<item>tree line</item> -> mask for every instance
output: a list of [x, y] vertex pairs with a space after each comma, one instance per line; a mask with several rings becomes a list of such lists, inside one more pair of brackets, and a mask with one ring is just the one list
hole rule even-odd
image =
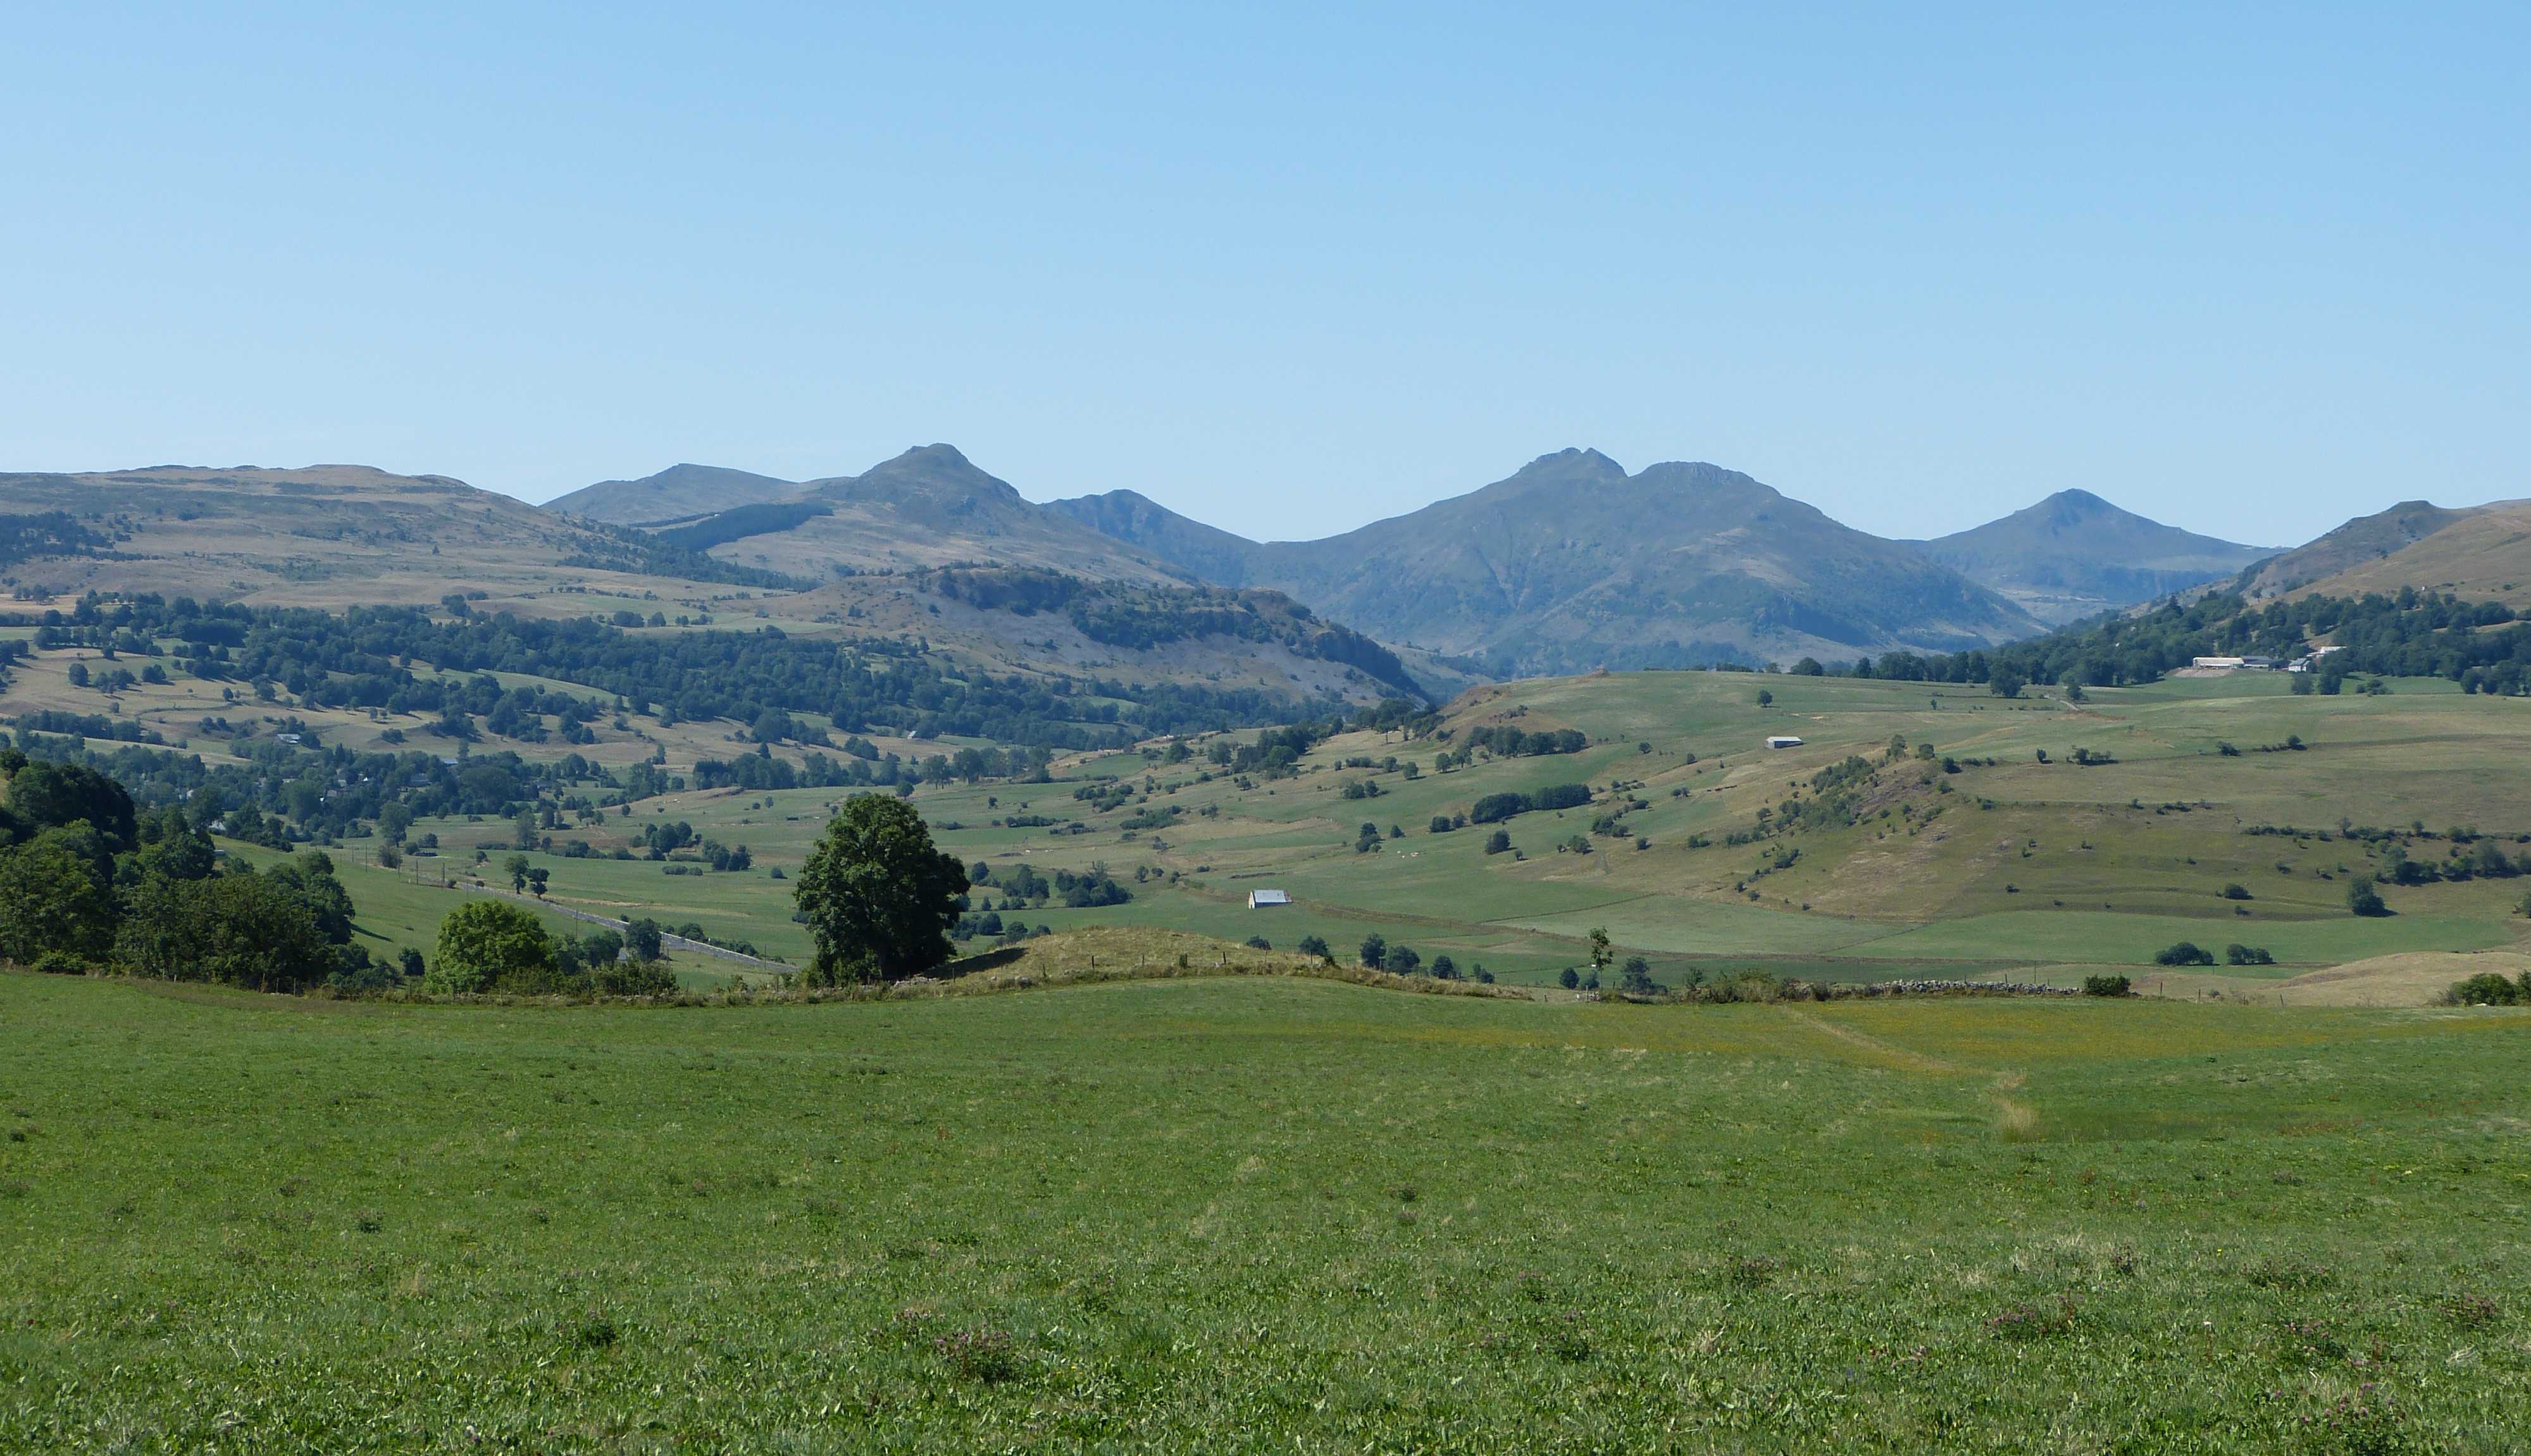
[[[340, 613], [142, 595], [110, 601], [86, 597], [72, 612], [46, 611], [35, 625], [37, 647], [87, 646], [112, 659], [162, 660], [202, 681], [248, 685], [264, 701], [286, 693], [303, 705], [438, 716], [452, 737], [470, 736], [474, 719], [504, 713], [505, 726], [527, 725], [540, 738], [545, 715], [582, 725], [624, 711], [658, 714], [663, 721], [719, 718], [758, 726], [771, 711], [856, 734], [883, 729], [916, 738], [958, 736], [1058, 749], [1114, 748], [1153, 733], [1190, 733], [1287, 721], [1320, 705], [1261, 690], [965, 671], [914, 640], [795, 638], [778, 629], [637, 632], [588, 618], [546, 620], [392, 606], [355, 607]], [[591, 696], [500, 686], [493, 672], [558, 679], [592, 689]]]
[[1833, 665], [1803, 657], [1788, 672], [1929, 683], [1983, 684], [2009, 698], [2029, 684], [2109, 687], [2150, 683], [2201, 656], [2301, 657], [2314, 640], [2326, 637], [2336, 649], [2318, 658], [2308, 676], [2317, 693], [2336, 694], [2349, 675], [2438, 677], [2458, 683], [2468, 692], [2518, 696], [2531, 692], [2531, 627], [2502, 602], [2477, 602], [2408, 587], [2394, 594], [2367, 593], [2359, 597], [2312, 596], [2255, 604], [2236, 594], [2215, 593], [2193, 602], [2172, 601], [2135, 618], [2113, 614], [2020, 643], [1952, 654], [1888, 653]]
[[320, 983], [363, 984], [385, 973], [352, 939], [352, 903], [323, 852], [309, 851], [259, 873], [244, 860], [216, 853], [202, 824], [172, 805], [142, 812], [119, 783], [90, 768], [30, 758], [13, 749], [0, 752], [0, 958], [42, 971], [78, 973], [99, 968], [158, 979], [214, 982], [266, 991], [299, 991]]

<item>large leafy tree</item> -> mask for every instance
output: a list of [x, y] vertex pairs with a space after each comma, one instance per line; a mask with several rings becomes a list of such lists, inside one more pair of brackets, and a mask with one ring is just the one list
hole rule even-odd
[[301, 891], [277, 875], [222, 874], [199, 880], [149, 879], [135, 890], [116, 944], [117, 959], [138, 975], [184, 980], [202, 980], [265, 991], [301, 991], [327, 979], [342, 963]]
[[0, 848], [0, 958], [31, 965], [48, 951], [89, 960], [102, 958], [114, 932], [114, 903], [108, 884], [101, 883], [92, 864], [57, 829], [19, 849]]
[[882, 795], [852, 797], [832, 820], [799, 875], [793, 892], [817, 947], [807, 979], [816, 985], [872, 979], [894, 980], [928, 972], [945, 963], [952, 953], [947, 934], [969, 882], [968, 868], [954, 856], [936, 850], [922, 816], [909, 805]]
[[542, 989], [554, 978], [557, 963], [549, 935], [532, 912], [497, 900], [475, 900], [455, 908], [443, 919], [437, 934], [434, 960], [425, 979], [425, 987], [435, 992], [458, 993], [483, 991], [505, 982], [521, 988]]
[[112, 779], [84, 766], [24, 759], [9, 774], [5, 791], [0, 797], [23, 834], [85, 820], [105, 840], [109, 853], [122, 853], [137, 847], [137, 812], [130, 794]]

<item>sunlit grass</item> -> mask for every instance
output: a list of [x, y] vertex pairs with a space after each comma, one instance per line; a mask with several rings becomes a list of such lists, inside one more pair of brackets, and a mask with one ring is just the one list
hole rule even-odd
[[660, 1011], [387, 1006], [6, 975], [0, 1000], [0, 1448], [22, 1450], [1383, 1449], [2500, 1449], [2531, 1421], [2524, 1126], [2531, 1017], [2513, 1013], [2310, 1012], [2183, 1004], [1958, 1000], [1664, 1008], [1466, 1000], [1282, 980], [1177, 980], [937, 999]]

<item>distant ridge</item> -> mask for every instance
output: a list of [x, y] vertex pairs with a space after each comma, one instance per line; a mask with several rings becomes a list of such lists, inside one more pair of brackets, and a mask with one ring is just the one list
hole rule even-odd
[[1842, 526], [1744, 475], [1705, 463], [1661, 463], [1633, 476], [1599, 451], [1575, 448], [1541, 457], [1503, 481], [1323, 540], [1254, 543], [1201, 525], [1126, 491], [1054, 504], [1217, 584], [1273, 588], [1385, 640], [1480, 662], [1498, 675], [1784, 660], [1807, 654], [1852, 657], [1889, 649], [1947, 650], [2036, 633], [2044, 624], [2007, 601], [1909, 548]]
[[1102, 494], [1055, 500], [1048, 507], [1106, 534], [1142, 547], [1216, 586], [1244, 586], [1260, 547], [1257, 542], [1177, 514], [1131, 489], [1117, 489]]
[[2531, 500], [2503, 501], [2475, 507], [2444, 508], [2414, 499], [2349, 522], [2307, 544], [2280, 555], [2242, 575], [2237, 588], [2255, 601], [2306, 590], [2334, 595], [2393, 594], [2403, 588], [2452, 592], [2469, 598], [2503, 600], [2518, 607], [2531, 607]]
[[688, 464], [679, 464], [641, 479], [599, 481], [544, 503], [544, 508], [619, 525], [651, 526], [691, 519], [743, 505], [763, 503], [795, 496], [802, 488], [795, 482], [726, 468]]
[[1097, 580], [1270, 588], [1434, 663], [1504, 675], [1858, 656], [1989, 645], [2235, 575], [2271, 552], [2155, 523], [2082, 490], [2061, 491], [2000, 520], [1934, 541], [1892, 541], [1851, 529], [1743, 474], [1706, 463], [1665, 462], [1631, 475], [1601, 452], [1577, 447], [1546, 455], [1495, 483], [1334, 537], [1260, 543], [1186, 517], [1130, 488], [1037, 504], [946, 443], [916, 446], [862, 473], [800, 482], [690, 464], [636, 481], [600, 482], [552, 505], [669, 529], [663, 533], [731, 563], [796, 577], [959, 565], [1030, 566]]
[[2197, 534], [2128, 512], [2088, 491], [2067, 488], [1995, 522], [1919, 544], [1926, 555], [2001, 593], [2050, 625], [2061, 625], [2104, 611], [2142, 603], [2229, 576], [2278, 551]]

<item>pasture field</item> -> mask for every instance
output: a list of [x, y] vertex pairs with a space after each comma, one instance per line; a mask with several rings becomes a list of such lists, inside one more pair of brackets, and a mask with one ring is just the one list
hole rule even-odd
[[1536, 1450], [2509, 1451], [2531, 1430], [2531, 1013], [2479, 1010], [2360, 1012], [2140, 1001], [1924, 1000], [1682, 1007], [1427, 997], [1288, 979], [1200, 979], [948, 998], [653, 1010], [462, 1008], [270, 998], [175, 985], [0, 975], [0, 1450], [121, 1451]]
[[[2464, 852], [2453, 827], [2481, 830], [2516, 856], [2531, 853], [2531, 703], [2401, 680], [2386, 696], [2293, 696], [2283, 674], [2249, 674], [2017, 701], [1927, 684], [1703, 672], [1607, 675], [1479, 688], [1451, 705], [1445, 739], [1356, 731], [1322, 744], [1294, 778], [1238, 780], [1195, 756], [1172, 764], [1159, 748], [1059, 760], [1051, 784], [926, 784], [914, 797], [943, 846], [973, 863], [1147, 874], [1127, 906], [1068, 911], [1057, 902], [1014, 912], [1032, 925], [1151, 924], [1289, 947], [1313, 933], [1346, 954], [1370, 933], [1536, 984], [1582, 959], [1595, 925], [1669, 981], [1726, 962], [1826, 980], [1941, 972], [2067, 980], [2103, 968], [2136, 972], [2176, 941], [2266, 948], [2276, 967], [2220, 968], [2216, 982], [2251, 993], [2277, 978], [2380, 955], [2506, 947], [2531, 927], [2518, 911], [2531, 878], [2384, 887], [2395, 916], [2359, 921], [2346, 913], [2346, 879], [2383, 868], [2380, 843], [2341, 835], [2338, 825], [2427, 829], [2408, 849], [2418, 859]], [[809, 952], [778, 871], [795, 873], [842, 790], [686, 791], [555, 832], [556, 846], [585, 839], [601, 858], [541, 857], [558, 902], [612, 914], [647, 913], [796, 960]], [[1725, 842], [1852, 755], [1881, 766], [1858, 824], [1807, 827], [1737, 847]], [[675, 876], [659, 864], [602, 858], [651, 823], [689, 822], [698, 835], [751, 847], [751, 871]], [[1481, 796], [1588, 782], [1593, 806], [1505, 820], [1513, 853], [1486, 853], [1487, 825], [1431, 833], [1434, 816], [1465, 813]], [[1583, 730], [1592, 745], [1579, 754], [1494, 758], [1434, 772], [1435, 756], [1485, 724]], [[465, 873], [478, 845], [505, 859], [510, 826], [493, 819], [428, 821], [450, 872]], [[1267, 885], [1292, 892], [1292, 908], [1252, 913], [1245, 892]], [[1803, 748], [1771, 754], [1756, 746], [1771, 732], [1801, 735]], [[1912, 756], [1920, 744], [1961, 764], [1943, 775]], [[1105, 810], [1075, 795], [1104, 784], [1122, 790]], [[1375, 854], [1354, 848], [1365, 822], [1382, 835]], [[1901, 763], [1883, 764], [1893, 734], [1911, 747]], [[1590, 832], [1613, 813], [1623, 833]]]

